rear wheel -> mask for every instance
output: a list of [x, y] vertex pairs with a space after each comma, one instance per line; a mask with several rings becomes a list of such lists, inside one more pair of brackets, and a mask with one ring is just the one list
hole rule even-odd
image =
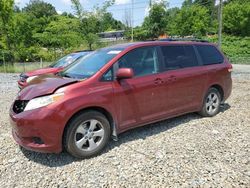
[[221, 95], [219, 91], [215, 88], [210, 88], [207, 93], [203, 101], [203, 105], [202, 110], [198, 113], [205, 117], [210, 117], [215, 116], [219, 112], [221, 101]]
[[94, 111], [88, 111], [77, 116], [70, 122], [66, 131], [64, 142], [65, 147], [68, 152], [72, 155], [78, 158], [86, 158], [94, 156], [100, 153], [104, 148], [107, 144], [110, 138], [111, 131], [109, 122], [104, 115], [98, 112]]

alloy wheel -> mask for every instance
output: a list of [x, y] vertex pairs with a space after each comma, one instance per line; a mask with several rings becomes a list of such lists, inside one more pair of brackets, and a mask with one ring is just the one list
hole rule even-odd
[[217, 94], [218, 93], [212, 92], [207, 96], [206, 103], [206, 109], [208, 114], [212, 114], [216, 111], [218, 110], [220, 102], [219, 97]]
[[97, 120], [93, 119], [91, 119], [80, 124], [77, 128], [75, 134], [75, 144], [77, 147], [79, 149], [83, 151], [92, 151], [96, 149], [102, 142], [104, 137], [104, 128], [102, 124], [102, 123]]

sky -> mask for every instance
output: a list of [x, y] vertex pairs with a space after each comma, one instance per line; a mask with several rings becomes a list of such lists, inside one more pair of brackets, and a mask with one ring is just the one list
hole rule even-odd
[[[132, 5], [131, 0], [116, 0], [115, 4], [107, 10], [113, 14], [114, 18], [123, 22], [124, 20], [124, 15], [126, 10], [131, 10]], [[149, 3], [149, 0], [134, 0], [134, 24], [135, 26], [139, 25], [143, 22], [144, 18], [147, 14], [148, 7]], [[56, 9], [58, 13], [67, 12], [73, 13], [74, 12], [71, 6], [71, 0], [42, 0], [44, 1], [52, 4]], [[86, 10], [91, 10], [91, 7], [98, 5], [100, 5], [101, 6], [104, 1], [105, 0], [80, 0], [83, 6]], [[169, 8], [176, 7], [181, 7], [182, 3], [185, 0], [168, 0], [169, 4]], [[29, 0], [15, 0], [16, 5], [17, 5], [21, 8], [25, 7]]]

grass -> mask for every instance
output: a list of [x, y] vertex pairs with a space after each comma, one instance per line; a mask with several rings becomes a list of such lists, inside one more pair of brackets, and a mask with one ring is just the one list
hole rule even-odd
[[250, 65], [250, 57], [228, 57], [230, 62], [230, 63], [235, 64], [243, 64]]
[[46, 67], [51, 64], [51, 62], [47, 62], [42, 64], [38, 62], [35, 62], [31, 63], [14, 63], [13, 65], [11, 64], [6, 64], [5, 66], [3, 65], [0, 66], [0, 72], [7, 73], [18, 73], [30, 71]]
[[[249, 64], [250, 66], [250, 37], [240, 37], [227, 35], [223, 35], [222, 40], [222, 50], [225, 54], [230, 60], [231, 63], [238, 64]], [[216, 35], [212, 36], [210, 36], [206, 38], [203, 38], [209, 40], [210, 42], [217, 43], [218, 41], [218, 36]]]

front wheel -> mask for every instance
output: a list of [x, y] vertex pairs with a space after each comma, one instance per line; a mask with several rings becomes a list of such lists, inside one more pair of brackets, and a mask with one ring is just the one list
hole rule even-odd
[[90, 111], [81, 114], [77, 116], [71, 120], [66, 131], [64, 141], [64, 145], [67, 151], [72, 155], [78, 158], [88, 158], [99, 154], [104, 148], [107, 144], [110, 138], [111, 131], [109, 122], [104, 115], [98, 112], [94, 111]]
[[216, 88], [210, 88], [207, 93], [203, 101], [203, 105], [202, 110], [198, 113], [201, 115], [205, 117], [210, 117], [214, 116], [219, 113], [220, 106], [221, 102], [221, 96], [219, 92]]

